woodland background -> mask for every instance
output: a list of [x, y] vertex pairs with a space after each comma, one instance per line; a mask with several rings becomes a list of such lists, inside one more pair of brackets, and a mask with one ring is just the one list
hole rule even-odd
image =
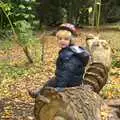
[[[34, 102], [29, 96], [26, 89], [33, 89], [37, 88], [42, 85], [50, 78], [54, 75], [55, 65], [55, 61], [57, 57], [57, 53], [59, 49], [57, 46], [57, 41], [53, 33], [55, 32], [57, 26], [63, 23], [68, 22], [72, 23], [76, 25], [78, 34], [77, 41], [78, 45], [85, 45], [85, 37], [88, 33], [92, 33], [96, 35], [99, 33], [102, 38], [110, 41], [111, 46], [113, 54], [113, 58], [110, 75], [108, 82], [101, 92], [100, 94], [104, 99], [109, 100], [120, 99], [120, 44], [119, 40], [120, 36], [120, 0], [58, 0], [0, 0], [0, 120], [33, 120], [33, 108]], [[108, 113], [102, 113], [105, 115]]]

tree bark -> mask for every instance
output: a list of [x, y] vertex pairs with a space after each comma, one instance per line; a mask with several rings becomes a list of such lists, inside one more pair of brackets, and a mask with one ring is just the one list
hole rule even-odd
[[33, 63], [33, 61], [31, 57], [27, 46], [22, 48], [24, 49], [23, 50], [29, 62], [29, 63]]
[[89, 86], [81, 86], [79, 87], [67, 88], [60, 92], [57, 92], [55, 88], [45, 88], [44, 91], [42, 91], [41, 95], [36, 98], [35, 101], [35, 106], [34, 111], [36, 120], [101, 120], [101, 114], [100, 116], [102, 100], [99, 95], [95, 93], [90, 89], [89, 88], [88, 90]]

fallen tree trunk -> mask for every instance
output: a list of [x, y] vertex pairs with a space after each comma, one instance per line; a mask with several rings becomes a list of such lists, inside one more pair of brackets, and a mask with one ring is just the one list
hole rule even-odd
[[[79, 87], [67, 88], [65, 89], [61, 92], [57, 92], [55, 88], [45, 88], [43, 92], [42, 90], [41, 96], [38, 96], [35, 101], [35, 107], [34, 111], [36, 120], [101, 120], [101, 108], [102, 100], [99, 95], [95, 93], [87, 86], [81, 86]], [[43, 95], [45, 96], [42, 96]]]

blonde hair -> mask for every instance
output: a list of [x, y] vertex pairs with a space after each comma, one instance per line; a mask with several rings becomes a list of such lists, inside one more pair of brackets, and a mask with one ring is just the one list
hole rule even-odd
[[59, 30], [56, 34], [57, 37], [64, 37], [69, 38], [72, 44], [74, 43], [73, 40], [74, 38], [71, 32], [66, 30]]
[[69, 31], [65, 30], [59, 30], [56, 34], [57, 37], [71, 37], [72, 35], [73, 34]]

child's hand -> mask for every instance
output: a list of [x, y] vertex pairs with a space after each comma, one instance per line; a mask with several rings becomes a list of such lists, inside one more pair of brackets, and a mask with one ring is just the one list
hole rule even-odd
[[56, 91], [59, 92], [63, 92], [64, 90], [64, 88], [58, 87], [56, 87]]

